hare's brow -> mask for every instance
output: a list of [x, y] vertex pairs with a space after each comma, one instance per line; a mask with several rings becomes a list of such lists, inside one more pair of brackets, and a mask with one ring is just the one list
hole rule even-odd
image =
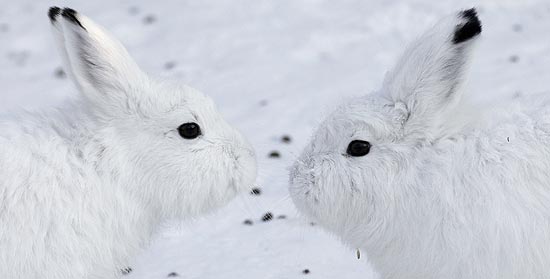
[[178, 110], [182, 108], [185, 108], [185, 105], [180, 103], [176, 104], [172, 104], [163, 112], [168, 113], [170, 113]]

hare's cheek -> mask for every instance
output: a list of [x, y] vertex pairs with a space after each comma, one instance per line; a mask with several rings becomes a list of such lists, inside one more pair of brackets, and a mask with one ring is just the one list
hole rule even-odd
[[255, 155], [252, 151], [245, 150], [238, 153], [234, 160], [235, 180], [237, 184], [236, 186], [240, 191], [245, 190], [249, 190], [252, 188], [257, 176], [257, 164], [256, 160]]

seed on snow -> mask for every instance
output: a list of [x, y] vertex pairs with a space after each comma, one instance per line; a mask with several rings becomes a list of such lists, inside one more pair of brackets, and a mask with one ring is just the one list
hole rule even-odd
[[262, 218], [263, 223], [264, 222], [271, 221], [273, 218], [273, 214], [271, 212], [267, 212]]
[[261, 193], [261, 189], [259, 188], [253, 188], [250, 193], [252, 195], [260, 195]]
[[272, 158], [280, 158], [280, 153], [277, 151], [273, 151], [269, 153], [269, 157]]
[[289, 135], [285, 135], [281, 138], [282, 142], [286, 143], [290, 143], [291, 141], [291, 137]]

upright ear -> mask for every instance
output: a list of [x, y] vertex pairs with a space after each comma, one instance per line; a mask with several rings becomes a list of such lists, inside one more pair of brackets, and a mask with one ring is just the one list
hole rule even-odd
[[443, 19], [409, 46], [394, 68], [387, 74], [383, 85], [382, 92], [395, 103], [405, 103], [409, 114], [406, 128], [420, 131], [438, 123], [443, 113], [453, 106], [460, 96], [460, 86], [462, 82], [466, 65], [469, 60], [469, 53], [472, 45], [481, 32], [481, 25], [475, 9], [469, 9]]
[[143, 90], [143, 84], [147, 82], [147, 77], [140, 69], [120, 43], [100, 27], [84, 16], [69, 8], [61, 9], [57, 7], [51, 7], [48, 14], [53, 27], [54, 35], [64, 63], [65, 70], [85, 97], [104, 112], [111, 113], [123, 109], [131, 98], [133, 98]]

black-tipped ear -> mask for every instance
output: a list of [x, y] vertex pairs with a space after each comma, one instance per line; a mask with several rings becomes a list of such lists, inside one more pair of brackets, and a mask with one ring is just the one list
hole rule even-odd
[[86, 30], [86, 29], [77, 18], [77, 11], [73, 10], [75, 9], [68, 8], [64, 8], [62, 12], [62, 16], [70, 22], [79, 26], [83, 29]]
[[48, 16], [51, 22], [55, 22], [57, 17], [61, 12], [61, 9], [59, 7], [53, 6], [52, 8], [51, 6], [48, 12]]
[[466, 41], [480, 34], [482, 30], [482, 26], [480, 21], [477, 15], [475, 8], [465, 10], [459, 13], [459, 16], [467, 20], [465, 23], [456, 27], [453, 39], [453, 44], [458, 44]]
[[460, 87], [464, 81], [465, 71], [470, 60], [470, 52], [481, 31], [481, 24], [474, 9], [470, 9], [453, 14], [444, 18], [410, 45], [394, 67], [386, 76], [383, 87], [383, 91], [390, 100], [403, 103], [410, 114], [406, 124], [407, 133], [416, 134], [421, 137], [434, 136], [429, 133], [437, 133], [440, 125], [456, 105], [461, 95]]
[[85, 16], [72, 9], [65, 8], [52, 24], [55, 34], [62, 46], [62, 57], [68, 62], [66, 67], [71, 78], [82, 93], [98, 110], [108, 114], [119, 113], [130, 97], [141, 92], [135, 88], [148, 81], [147, 75], [143, 73], [130, 56], [122, 44], [101, 27]]

